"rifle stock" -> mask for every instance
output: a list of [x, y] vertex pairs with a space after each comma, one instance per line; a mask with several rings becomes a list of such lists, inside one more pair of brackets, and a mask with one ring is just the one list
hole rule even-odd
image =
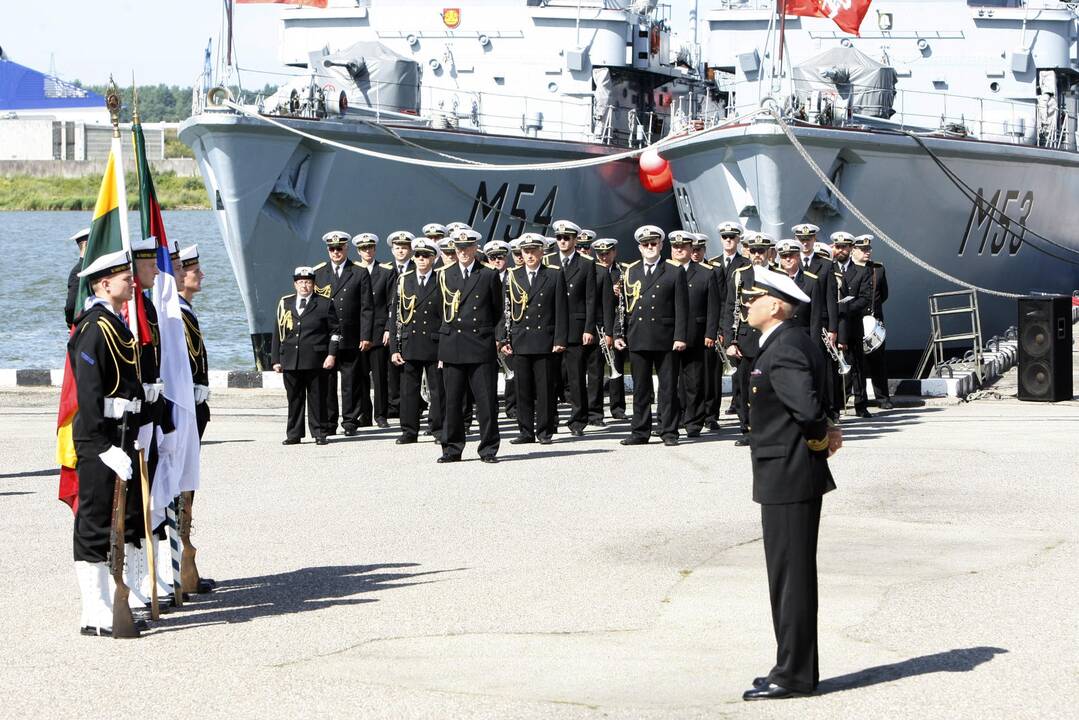
[[157, 621], [160, 617], [160, 607], [156, 575], [155, 542], [152, 531], [150, 508], [150, 490], [148, 470], [145, 449], [139, 448], [140, 479], [143, 501], [143, 513], [148, 570], [151, 580], [151, 619]]
[[[110, 536], [110, 571], [115, 583], [113, 599], [113, 616], [112, 637], [117, 638], [136, 638], [140, 636], [140, 632], [135, 626], [128, 600], [129, 590], [124, 579], [125, 521], [127, 490], [127, 481], [117, 475], [115, 479]], [[124, 448], [128, 418], [124, 416], [123, 421], [120, 447]]]
[[186, 491], [181, 493], [180, 514], [180, 536], [183, 545], [181, 559], [181, 585], [184, 593], [198, 593], [200, 577], [195, 561], [197, 550], [192, 544], [190, 540], [192, 520], [193, 491]]

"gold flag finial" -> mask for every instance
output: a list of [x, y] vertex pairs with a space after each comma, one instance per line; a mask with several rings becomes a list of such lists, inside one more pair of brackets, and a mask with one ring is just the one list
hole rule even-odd
[[138, 125], [139, 123], [138, 96], [137, 87], [135, 83], [135, 76], [132, 70], [132, 93], [133, 97], [132, 110], [132, 120], [133, 124]]
[[106, 88], [106, 106], [110, 114], [111, 123], [113, 124], [114, 137], [119, 137], [119, 131], [120, 111], [122, 103], [119, 90], [110, 74], [109, 82]]

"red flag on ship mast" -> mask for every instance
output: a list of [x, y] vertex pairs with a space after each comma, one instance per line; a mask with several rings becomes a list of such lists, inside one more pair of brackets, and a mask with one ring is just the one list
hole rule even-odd
[[785, 0], [785, 15], [828, 18], [833, 20], [839, 28], [845, 32], [858, 36], [861, 23], [869, 8], [872, 0]]

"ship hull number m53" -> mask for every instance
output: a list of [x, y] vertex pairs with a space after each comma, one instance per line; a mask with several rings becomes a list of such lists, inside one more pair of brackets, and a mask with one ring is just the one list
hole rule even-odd
[[978, 255], [989, 254], [995, 256], [1007, 249], [1008, 255], [1015, 255], [1021, 248], [1026, 231], [1025, 227], [1034, 203], [1034, 194], [1032, 190], [1006, 190], [996, 189], [990, 198], [980, 187], [977, 194], [978, 201], [972, 208], [958, 250], [958, 255], [963, 255], [968, 249]]

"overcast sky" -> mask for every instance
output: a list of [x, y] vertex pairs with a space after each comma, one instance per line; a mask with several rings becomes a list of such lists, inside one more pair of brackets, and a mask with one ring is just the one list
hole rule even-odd
[[[137, 83], [191, 85], [201, 71], [203, 52], [210, 37], [216, 47], [222, 24], [222, 0], [1, 0], [0, 45], [11, 60], [47, 72], [53, 56], [58, 76], [67, 80], [78, 79], [87, 84], [104, 83], [112, 72], [120, 84], [128, 85], [134, 69]], [[237, 55], [241, 66], [267, 70], [280, 70], [276, 54], [279, 7], [268, 5], [236, 5], [235, 15]], [[675, 28], [685, 28], [691, 0], [663, 0], [671, 6]], [[265, 81], [277, 82], [272, 76], [258, 76], [253, 84], [247, 77], [244, 85], [260, 85]], [[436, 0], [432, 6], [452, 8], [452, 0]], [[713, 3], [700, 0], [701, 13]]]

